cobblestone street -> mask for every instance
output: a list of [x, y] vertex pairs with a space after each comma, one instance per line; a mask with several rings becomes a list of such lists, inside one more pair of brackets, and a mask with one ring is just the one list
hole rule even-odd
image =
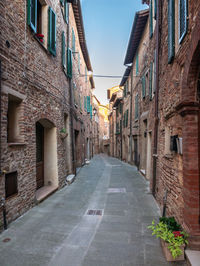
[[[165, 260], [158, 240], [151, 236], [151, 232], [147, 229], [147, 225], [151, 223], [152, 219], [159, 217], [159, 210], [152, 196], [148, 191], [148, 185], [144, 178], [137, 172], [136, 168], [113, 158], [104, 155], [94, 156], [89, 165], [84, 166], [79, 172], [74, 183], [65, 187], [31, 210], [11, 224], [8, 229], [0, 235], [0, 266], [28, 266], [32, 265], [73, 266], [83, 265], [84, 266], [129, 266], [150, 265], [154, 266], [171, 265], [185, 265], [183, 264], [168, 264]], [[102, 215], [87, 215], [87, 210], [102, 210]]]

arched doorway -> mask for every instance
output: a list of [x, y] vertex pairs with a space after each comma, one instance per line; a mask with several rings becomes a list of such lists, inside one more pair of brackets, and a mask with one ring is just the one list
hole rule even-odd
[[[47, 119], [40, 119], [40, 120], [36, 122], [36, 178], [36, 190], [38, 191], [42, 189], [43, 188], [45, 188], [45, 191], [50, 192], [58, 187], [58, 176], [57, 153], [57, 130], [55, 126], [52, 122]], [[37, 194], [36, 197], [37, 199]]]

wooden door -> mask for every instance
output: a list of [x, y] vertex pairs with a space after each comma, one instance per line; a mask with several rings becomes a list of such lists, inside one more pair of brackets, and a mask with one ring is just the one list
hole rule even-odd
[[36, 124], [36, 179], [37, 189], [38, 189], [44, 186], [44, 129], [42, 125], [38, 122]]

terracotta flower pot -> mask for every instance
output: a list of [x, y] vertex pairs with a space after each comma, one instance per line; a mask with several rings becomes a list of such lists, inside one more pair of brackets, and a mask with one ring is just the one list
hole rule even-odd
[[184, 256], [184, 249], [185, 245], [183, 245], [180, 247], [183, 253], [179, 256], [175, 258], [173, 258], [173, 257], [169, 249], [168, 250], [169, 243], [165, 242], [164, 240], [160, 239], [162, 248], [163, 250], [163, 252], [167, 261], [181, 261], [185, 259]]

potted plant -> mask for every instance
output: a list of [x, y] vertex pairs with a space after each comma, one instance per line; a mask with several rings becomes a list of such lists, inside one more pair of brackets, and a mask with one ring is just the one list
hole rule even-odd
[[68, 134], [65, 128], [62, 128], [60, 131], [60, 137], [63, 139], [67, 137], [68, 135]]
[[188, 243], [187, 238], [188, 236], [186, 232], [182, 230], [180, 225], [178, 224], [174, 218], [175, 217], [161, 217], [159, 220], [159, 224], [158, 222], [157, 225], [153, 219], [152, 223], [148, 228], [152, 230], [152, 235], [154, 235], [161, 240], [161, 245], [163, 249], [164, 254], [167, 261], [173, 261], [184, 260], [184, 249], [186, 244]]

